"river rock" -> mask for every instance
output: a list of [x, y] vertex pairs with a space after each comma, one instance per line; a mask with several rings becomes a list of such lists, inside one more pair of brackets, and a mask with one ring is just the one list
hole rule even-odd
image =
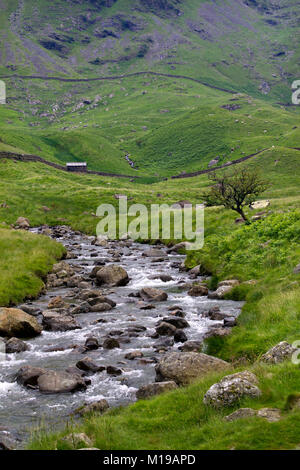
[[163, 282], [169, 282], [174, 280], [175, 279], [171, 276], [166, 274], [160, 274], [151, 276], [150, 275], [150, 279], [153, 280], [161, 280]]
[[157, 326], [156, 330], [157, 334], [161, 336], [174, 336], [174, 335], [176, 331], [176, 327], [173, 325], [169, 323], [163, 321]]
[[16, 446], [17, 443], [13, 440], [12, 440], [10, 436], [5, 433], [0, 433], [0, 450], [9, 451], [15, 450]]
[[62, 393], [66, 393], [86, 390], [87, 386], [83, 378], [76, 374], [70, 374], [66, 372], [47, 371], [47, 372], [39, 376], [37, 382], [40, 392], [49, 394]]
[[58, 296], [52, 299], [51, 300], [48, 305], [48, 309], [58, 309], [65, 308], [66, 306], [66, 304], [61, 296]]
[[12, 337], [21, 338], [31, 338], [37, 336], [42, 332], [42, 328], [35, 318], [19, 309], [11, 308], [0, 308], [0, 336]]
[[285, 360], [290, 359], [292, 355], [296, 350], [297, 352], [297, 348], [295, 348], [287, 342], [285, 341], [279, 343], [262, 355], [261, 360], [263, 362], [265, 362], [271, 364], [276, 364], [284, 361]]
[[140, 387], [136, 394], [137, 399], [144, 399], [158, 395], [175, 389], [178, 388], [177, 384], [173, 381], [168, 381], [164, 382], [158, 382], [150, 384]]
[[21, 340], [17, 338], [10, 338], [6, 343], [5, 348], [6, 346], [6, 352], [7, 354], [18, 353], [26, 351], [30, 349], [28, 345], [24, 342]]
[[151, 248], [143, 253], [142, 256], [152, 258], [161, 258], [166, 256], [166, 255], [163, 251], [159, 249]]
[[206, 393], [202, 402], [206, 405], [209, 405], [216, 408], [231, 406], [238, 402], [245, 397], [258, 398], [261, 394], [261, 390], [257, 387], [258, 379], [254, 374], [248, 371], [244, 371], [224, 377], [221, 381], [213, 385]]
[[114, 366], [109, 366], [106, 368], [107, 374], [111, 375], [116, 376], [122, 375], [122, 370]]
[[220, 371], [225, 370], [229, 367], [228, 363], [218, 358], [201, 353], [188, 352], [182, 353], [173, 352], [163, 356], [156, 368], [156, 380], [159, 381], [174, 380], [179, 385], [186, 385], [203, 376], [208, 372], [213, 371]]
[[82, 300], [87, 301], [94, 298], [102, 297], [102, 293], [100, 290], [90, 289], [85, 289], [81, 291], [80, 291], [77, 297]]
[[120, 344], [118, 340], [114, 338], [106, 338], [103, 344], [103, 348], [105, 349], [109, 349], [120, 348]]
[[115, 302], [109, 298], [101, 295], [102, 296], [92, 297], [94, 298], [89, 298], [87, 302], [92, 306], [102, 303], [109, 304], [113, 309], [116, 305], [116, 302]]
[[74, 318], [74, 316], [61, 314], [57, 312], [51, 311], [47, 311], [43, 312], [43, 318], [42, 322], [46, 330], [51, 331], [68, 331], [77, 329], [81, 329], [81, 327]]
[[103, 371], [106, 368], [103, 366], [98, 366], [91, 358], [87, 357], [85, 357], [85, 358], [78, 361], [76, 365], [77, 368], [86, 372], [90, 372], [94, 373]]
[[200, 341], [195, 341], [189, 340], [191, 341], [186, 341], [183, 345], [179, 347], [180, 351], [185, 352], [201, 352], [203, 348], [203, 343]]
[[81, 314], [85, 313], [89, 313], [91, 310], [90, 304], [87, 302], [82, 302], [82, 303], [78, 305], [72, 309], [70, 310], [70, 314], [73, 315]]
[[156, 351], [166, 351], [171, 347], [174, 345], [174, 340], [171, 336], [167, 336], [163, 338], [161, 338], [155, 342], [153, 346]]
[[168, 297], [168, 294], [162, 290], [153, 288], [143, 288], [140, 292], [140, 294], [141, 298], [145, 301], [149, 301], [158, 302], [166, 301]]
[[227, 327], [219, 327], [217, 328], [212, 328], [207, 332], [204, 334], [204, 338], [202, 339], [206, 339], [214, 337], [223, 337], [228, 336], [231, 332], [231, 328]]
[[187, 337], [185, 333], [182, 329], [176, 329], [174, 336], [174, 342], [176, 343], [180, 342], [182, 343], [186, 342], [188, 338]]
[[192, 279], [196, 279], [199, 275], [200, 277], [201, 271], [201, 265], [197, 265], [199, 266], [196, 266], [189, 271], [189, 275]]
[[47, 370], [42, 368], [34, 367], [28, 365], [20, 368], [16, 375], [16, 379], [19, 384], [24, 386], [35, 387], [37, 386], [37, 381], [39, 377], [43, 374], [47, 372]]
[[113, 306], [112, 308], [111, 304], [105, 303], [100, 302], [90, 307], [90, 311], [93, 312], [103, 312], [112, 310]]
[[188, 248], [189, 244], [188, 242], [181, 242], [177, 244], [176, 244], [172, 247], [167, 250], [168, 253], [173, 252], [180, 252], [184, 251]]
[[88, 350], [97, 350], [100, 346], [97, 338], [93, 337], [88, 337], [85, 343], [85, 348]]
[[181, 329], [186, 328], [190, 326], [188, 322], [183, 318], [179, 317], [171, 316], [170, 317], [166, 317], [162, 319], [163, 322], [169, 323], [179, 329]]
[[76, 410], [75, 409], [75, 414], [77, 414], [81, 416], [91, 413], [103, 413], [109, 409], [109, 405], [107, 401], [108, 400], [102, 399], [101, 400], [87, 404], [85, 404], [81, 407]]
[[34, 316], [38, 316], [41, 312], [40, 309], [32, 305], [24, 304], [20, 306], [19, 305], [19, 309], [30, 315]]
[[136, 359], [137, 358], [142, 358], [144, 356], [142, 352], [140, 351], [133, 351], [131, 352], [130, 352], [125, 355], [125, 359], [132, 360]]
[[236, 326], [237, 322], [236, 318], [234, 317], [225, 317], [223, 323], [224, 327], [228, 327], [231, 328], [235, 326]]
[[195, 297], [206, 296], [208, 295], [208, 291], [209, 292], [207, 287], [202, 285], [195, 285], [188, 291], [188, 295]]
[[96, 280], [99, 285], [106, 285], [112, 287], [120, 286], [124, 286], [129, 283], [129, 279], [128, 274], [125, 269], [120, 266], [116, 265], [110, 265], [101, 268], [97, 271], [96, 276]]

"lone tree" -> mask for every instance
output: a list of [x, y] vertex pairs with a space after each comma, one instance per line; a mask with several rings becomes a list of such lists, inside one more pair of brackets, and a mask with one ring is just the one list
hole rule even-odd
[[230, 173], [221, 173], [217, 175], [216, 172], [212, 173], [209, 177], [210, 181], [213, 183], [208, 192], [202, 195], [206, 203], [211, 206], [214, 205], [222, 205], [226, 208], [232, 209], [240, 214], [244, 221], [249, 222], [249, 221], [244, 212], [243, 208], [248, 205], [252, 204], [258, 196], [268, 188], [269, 184], [266, 180], [263, 179], [257, 171], [246, 169], [238, 169]]

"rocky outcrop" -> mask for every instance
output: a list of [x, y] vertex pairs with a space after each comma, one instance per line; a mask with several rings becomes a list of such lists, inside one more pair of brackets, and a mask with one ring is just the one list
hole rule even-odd
[[136, 394], [137, 399], [144, 399], [172, 390], [176, 389], [178, 387], [176, 383], [173, 381], [168, 381], [164, 382], [158, 382], [150, 384], [140, 387]]
[[278, 344], [265, 353], [261, 358], [261, 361], [271, 364], [276, 364], [284, 361], [285, 360], [290, 359], [292, 355], [297, 349], [295, 348], [287, 342], [283, 341]]
[[101, 268], [97, 271], [96, 276], [96, 281], [98, 285], [104, 285], [112, 287], [121, 286], [126, 286], [129, 282], [129, 278], [127, 273], [125, 269], [120, 266], [116, 265], [110, 265]]
[[171, 380], [176, 382], [179, 385], [186, 385], [203, 376], [210, 371], [220, 371], [225, 370], [229, 367], [228, 363], [220, 359], [201, 353], [188, 352], [182, 353], [172, 352], [162, 357], [162, 358], [156, 367], [156, 381], [167, 381]]
[[218, 408], [231, 406], [238, 402], [245, 397], [258, 398], [261, 394], [261, 390], [257, 387], [258, 379], [254, 374], [248, 371], [244, 371], [224, 377], [221, 381], [213, 385], [206, 393], [203, 400], [203, 404]]
[[12, 337], [21, 338], [31, 338], [37, 336], [42, 332], [42, 328], [35, 318], [19, 309], [11, 308], [0, 308], [0, 336]]

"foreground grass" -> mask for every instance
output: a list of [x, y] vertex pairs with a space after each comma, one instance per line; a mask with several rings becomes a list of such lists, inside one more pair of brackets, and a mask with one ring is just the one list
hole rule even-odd
[[43, 286], [43, 279], [50, 270], [55, 261], [62, 257], [65, 250], [63, 246], [44, 236], [39, 236], [22, 231], [13, 231], [8, 229], [0, 228], [0, 306], [8, 306], [17, 304], [26, 298], [34, 297], [38, 295]]
[[[299, 443], [299, 426], [300, 410], [285, 412], [286, 397], [300, 388], [299, 368], [291, 363], [274, 366], [255, 364], [252, 369], [257, 375], [260, 381], [260, 387], [263, 393], [259, 400], [245, 400], [233, 408], [218, 411], [210, 409], [203, 405], [203, 397], [208, 388], [225, 374], [212, 375], [186, 388], [182, 388], [147, 401], [140, 401], [130, 407], [111, 410], [102, 417], [94, 415], [87, 418], [80, 424], [70, 425], [62, 432], [50, 434], [40, 433], [34, 436], [29, 448], [36, 450], [71, 449], [62, 439], [71, 432], [85, 432], [91, 439], [94, 446], [102, 450], [128, 450], [145, 449], [149, 450], [216, 449], [294, 449]], [[282, 419], [276, 423], [270, 423], [260, 418], [254, 417], [227, 423], [223, 417], [241, 406], [259, 408], [276, 406], [282, 410]]]

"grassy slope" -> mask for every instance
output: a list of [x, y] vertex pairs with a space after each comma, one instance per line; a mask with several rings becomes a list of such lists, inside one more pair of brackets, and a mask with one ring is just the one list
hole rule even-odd
[[[185, 14], [179, 17], [158, 12], [159, 17], [140, 9], [132, 12], [132, 1], [119, 0], [113, 7], [91, 12], [90, 20], [80, 24], [78, 30], [72, 23], [72, 15], [78, 17], [86, 12], [84, 3], [65, 5], [58, 1], [53, 5], [41, 0], [38, 6], [31, 0], [26, 0], [24, 9], [11, 16], [17, 9], [18, 1], [6, 2], [0, 13], [2, 23], [6, 25], [1, 44], [1, 61], [3, 74], [16, 73], [80, 77], [103, 76], [148, 70], [194, 77], [216, 86], [232, 89], [249, 94], [257, 99], [249, 103], [247, 97], [240, 98], [241, 109], [233, 112], [224, 110], [219, 107], [230, 102], [231, 95], [185, 80], [145, 76], [105, 82], [73, 83], [11, 79], [7, 79], [8, 99], [9, 106], [1, 107], [0, 126], [0, 150], [15, 148], [25, 153], [36, 153], [53, 161], [82, 160], [87, 161], [91, 169], [135, 174], [124, 158], [127, 151], [137, 164], [141, 174], [167, 175], [206, 168], [208, 161], [220, 153], [222, 161], [227, 161], [280, 142], [283, 147], [298, 146], [299, 132], [293, 128], [299, 113], [299, 109], [272, 107], [276, 102], [291, 103], [290, 81], [297, 76], [296, 66], [299, 49], [295, 34], [296, 8], [294, 0], [281, 1], [281, 10], [275, 15], [292, 16], [287, 25], [284, 19], [276, 26], [271, 26], [264, 21], [273, 15], [264, 16], [256, 9], [238, 5], [229, 8], [229, 2], [217, 1], [212, 4], [213, 12], [209, 11], [205, 2], [190, 0], [181, 6]], [[50, 33], [46, 23], [51, 23], [55, 32], [73, 37], [72, 43], [62, 43], [70, 50], [65, 56], [42, 48], [40, 55], [31, 51]], [[112, 17], [122, 19], [118, 32], [120, 39], [95, 37], [95, 28], [103, 28], [102, 21], [106, 20], [110, 25]], [[101, 66], [89, 63], [96, 53], [104, 60], [117, 59]], [[271, 92], [264, 96], [258, 88], [265, 79], [271, 86]], [[150, 45], [145, 57], [133, 56], [144, 43]], [[132, 31], [124, 26], [126, 17], [137, 24], [137, 31]], [[209, 35], [209, 39], [205, 39], [193, 29], [194, 22]], [[33, 42], [24, 48], [20, 34]], [[13, 71], [7, 67], [11, 61], [17, 68]], [[132, 55], [131, 59], [119, 61], [126, 54]], [[92, 103], [77, 107], [88, 98]], [[67, 18], [61, 31], [62, 16]], [[285, 56], [274, 56], [284, 50]], [[88, 37], [91, 43], [81, 42]]]
[[36, 297], [44, 285], [42, 280], [51, 269], [56, 260], [61, 258], [65, 250], [63, 246], [53, 241], [46, 237], [38, 236], [22, 231], [17, 232], [1, 227], [0, 230], [0, 250], [1, 254], [0, 261], [0, 306], [6, 306], [13, 305], [20, 302], [25, 298]]
[[[53, 113], [52, 109], [70, 90], [70, 85], [54, 83], [58, 96], [55, 101], [41, 83], [35, 82], [33, 87], [34, 93], [40, 97], [41, 104], [34, 106], [22, 101], [22, 83], [14, 83], [19, 105], [24, 105], [24, 115], [20, 114], [16, 105], [2, 106], [0, 118], [0, 150], [14, 147], [25, 153], [37, 154], [47, 159], [63, 163], [74, 160], [87, 161], [90, 169], [130, 174], [170, 176], [184, 171], [194, 171], [207, 168], [207, 163], [218, 155], [222, 164], [265, 148], [279, 145], [283, 148], [296, 147], [299, 140], [299, 129], [295, 126], [299, 112], [297, 107], [287, 110], [250, 98], [245, 95], [235, 97], [197, 84], [157, 77], [124, 79], [118, 83], [103, 83], [89, 87], [82, 83], [70, 103]], [[92, 100], [101, 93], [101, 100], [95, 108], [85, 104], [79, 112], [74, 112], [74, 107], [85, 99]], [[132, 169], [125, 158], [127, 152], [140, 170]], [[221, 106], [237, 104], [241, 108], [234, 111], [225, 110]], [[30, 113], [38, 111], [34, 118]], [[40, 117], [46, 113], [48, 117]]]

